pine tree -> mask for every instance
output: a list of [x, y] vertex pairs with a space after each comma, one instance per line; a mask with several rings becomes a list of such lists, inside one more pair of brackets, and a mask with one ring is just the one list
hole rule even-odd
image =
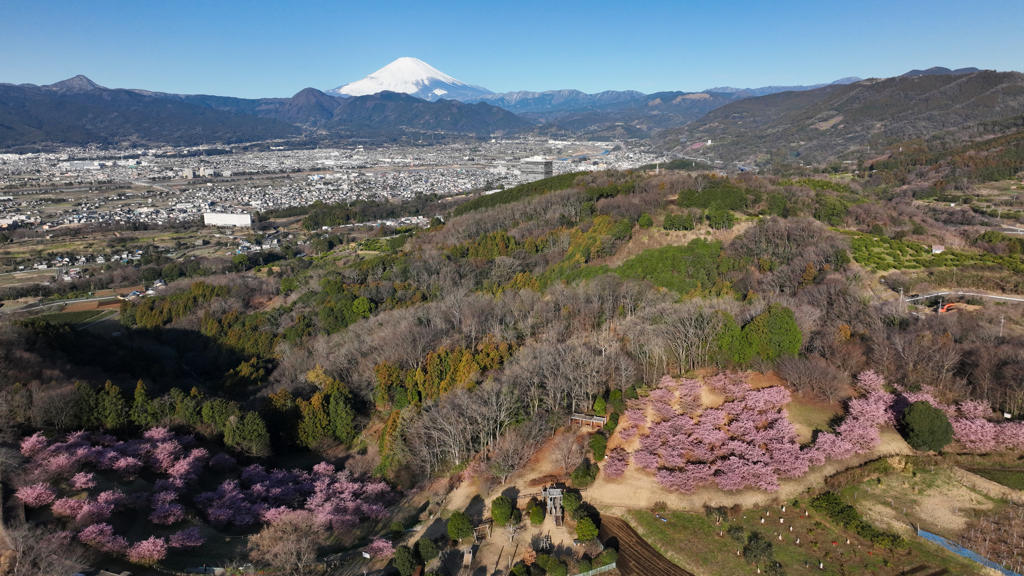
[[307, 401], [301, 399], [297, 401], [301, 415], [298, 430], [298, 439], [300, 444], [311, 449], [317, 447], [321, 441], [332, 433], [330, 423], [325, 404], [325, 391], [318, 391]]
[[75, 388], [79, 395], [78, 404], [78, 412], [81, 423], [84, 428], [94, 428], [100, 426], [99, 413], [98, 407], [99, 401], [96, 390], [91, 385], [75, 382]]
[[271, 455], [270, 438], [264, 422], [257, 412], [248, 412], [241, 418], [231, 416], [225, 429], [225, 444], [236, 448], [250, 455], [258, 457], [265, 457]]
[[355, 424], [355, 412], [351, 404], [351, 399], [346, 391], [339, 390], [331, 394], [329, 406], [329, 416], [330, 426], [335, 438], [342, 443], [346, 445], [351, 445], [357, 434], [357, 430]]
[[152, 402], [148, 395], [146, 386], [141, 379], [137, 383], [134, 394], [134, 399], [130, 414], [132, 422], [136, 425], [143, 428], [149, 427], [154, 423]]
[[97, 416], [99, 421], [103, 427], [109, 430], [118, 430], [124, 427], [126, 420], [127, 407], [119, 388], [114, 386], [110, 380], [105, 383], [104, 390], [98, 395], [97, 412]]

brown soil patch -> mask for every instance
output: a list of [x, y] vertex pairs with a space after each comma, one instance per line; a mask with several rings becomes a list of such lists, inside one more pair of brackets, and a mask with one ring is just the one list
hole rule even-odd
[[529, 480], [526, 486], [533, 487], [541, 487], [549, 485], [561, 481], [564, 477], [553, 475], [546, 475]]
[[99, 308], [99, 301], [91, 301], [89, 302], [78, 302], [67, 305], [63, 309], [64, 312], [71, 312], [93, 310]]
[[605, 515], [601, 519], [600, 538], [603, 542], [610, 538], [618, 539], [618, 559], [616, 563], [617, 569], [625, 576], [649, 576], [653, 575], [676, 576], [694, 576], [670, 561], [658, 552], [631, 527], [624, 521], [619, 518]]
[[0, 306], [6, 310], [13, 310], [27, 306], [38, 302], [42, 299], [39, 297], [26, 297], [10, 300], [0, 301]]
[[766, 373], [751, 372], [748, 381], [752, 388], [756, 389], [772, 387], [785, 387], [786, 382], [772, 370]]
[[725, 401], [725, 396], [719, 392], [713, 390], [706, 386], [702, 388], [701, 395], [701, 403], [706, 408], [716, 408], [722, 405]]

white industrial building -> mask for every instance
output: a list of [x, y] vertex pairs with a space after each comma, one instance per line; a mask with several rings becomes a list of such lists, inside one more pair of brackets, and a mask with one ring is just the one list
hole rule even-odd
[[520, 169], [520, 182], [531, 182], [552, 177], [553, 175], [553, 161], [540, 157], [532, 157], [521, 160]]
[[250, 227], [252, 224], [252, 215], [247, 213], [241, 214], [219, 213], [207, 212], [204, 215], [204, 224], [208, 226], [223, 226]]

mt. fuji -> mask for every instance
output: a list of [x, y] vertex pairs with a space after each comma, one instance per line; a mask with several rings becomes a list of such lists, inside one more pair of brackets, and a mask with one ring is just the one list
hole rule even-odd
[[435, 101], [440, 99], [455, 100], [468, 100], [493, 93], [484, 88], [467, 84], [441, 72], [419, 59], [408, 57], [402, 57], [361, 80], [327, 91], [327, 94], [344, 97], [370, 95], [388, 91], [408, 94], [429, 101]]

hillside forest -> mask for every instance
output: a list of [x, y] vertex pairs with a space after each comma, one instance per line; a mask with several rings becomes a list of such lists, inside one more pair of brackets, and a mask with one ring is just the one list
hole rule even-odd
[[[20, 552], [0, 558], [0, 574], [54, 574], [109, 561], [144, 574], [147, 567], [185, 564], [199, 558], [298, 575], [332, 554], [358, 550], [403, 566], [429, 563], [449, 540], [393, 548], [405, 525], [403, 503], [439, 479], [474, 482], [483, 496], [524, 473], [538, 449], [550, 447], [575, 412], [608, 418], [583, 446], [561, 448], [566, 482], [580, 488], [632, 475], [670, 492], [776, 493], [785, 482], [876, 449], [887, 430], [897, 430], [917, 453], [1018, 454], [1024, 452], [1024, 327], [1019, 302], [950, 295], [965, 308], [939, 313], [939, 298], [908, 299], [942, 290], [1024, 295], [1024, 242], [1006, 229], [1024, 221], [1024, 213], [998, 203], [1015, 199], [1021, 170], [1020, 133], [941, 151], [907, 145], [863, 169], [732, 175], [674, 170], [573, 174], [473, 200], [369, 254], [340, 243], [301, 257], [282, 253], [272, 264], [196, 270], [173, 281], [161, 295], [122, 303], [118, 336], [102, 335], [29, 316], [6, 315], [0, 326], [0, 470], [7, 512], [27, 520], [6, 534]], [[905, 537], [857, 520], [856, 533], [882, 550], [906, 547]], [[827, 416], [811, 431], [793, 426], [793, 403], [822, 407]], [[513, 574], [566, 573], [554, 556], [534, 556]], [[586, 504], [576, 519], [577, 535], [595, 537], [600, 515]], [[448, 522], [451, 540], [466, 538], [458, 510]], [[825, 495], [815, 505], [826, 513], [848, 513]], [[984, 191], [993, 181], [1006, 185], [1007, 195]], [[756, 384], [766, 373], [778, 376], [775, 385]], [[773, 560], [772, 571], [796, 569]]]

